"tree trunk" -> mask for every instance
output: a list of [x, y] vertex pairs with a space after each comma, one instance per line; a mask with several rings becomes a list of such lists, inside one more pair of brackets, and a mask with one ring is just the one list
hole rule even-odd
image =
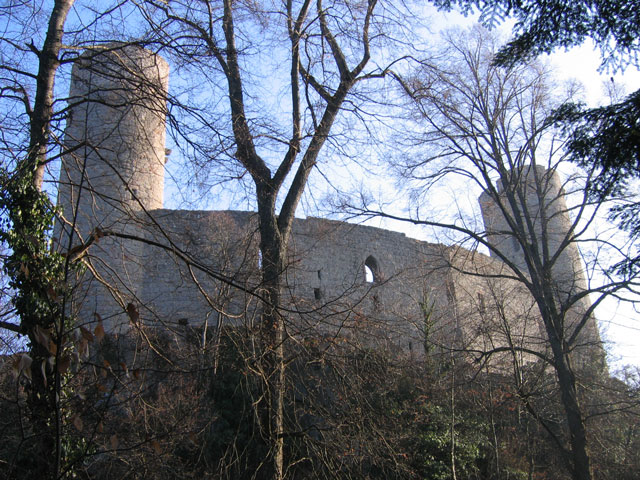
[[570, 439], [573, 463], [573, 476], [575, 480], [590, 480], [592, 479], [587, 443], [586, 430], [580, 406], [578, 402], [575, 376], [571, 368], [570, 361], [567, 353], [555, 358], [556, 370], [560, 387], [562, 401], [567, 418], [570, 435]]
[[263, 427], [269, 432], [268, 436], [271, 452], [272, 475], [274, 479], [279, 480], [284, 479], [284, 390], [285, 386], [284, 345], [285, 336], [284, 329], [284, 320], [279, 312], [280, 294], [279, 280], [275, 280], [272, 284], [265, 286], [265, 299], [261, 329], [263, 333], [262, 339], [264, 362], [265, 386], [268, 393], [267, 418]]
[[[64, 320], [60, 305], [46, 293], [52, 286], [64, 281], [58, 264], [52, 258], [45, 232], [50, 226], [51, 219], [47, 201], [42, 198], [41, 190], [44, 173], [53, 113], [53, 94], [55, 77], [60, 63], [59, 57], [66, 18], [75, 0], [56, 0], [51, 11], [45, 40], [41, 50], [31, 46], [37, 52], [39, 64], [36, 80], [36, 95], [30, 118], [30, 133], [28, 154], [17, 167], [19, 178], [13, 179], [18, 187], [10, 189], [11, 205], [9, 215], [13, 220], [15, 237], [19, 239], [12, 244], [12, 262], [18, 262], [24, 271], [18, 274], [19, 291], [16, 306], [21, 319], [21, 330], [28, 334], [30, 342], [31, 378], [27, 401], [34, 437], [24, 452], [30, 477], [41, 479], [58, 479], [61, 466], [61, 422], [59, 408], [60, 389], [59, 377], [49, 361], [55, 351], [61, 350], [61, 333]], [[47, 308], [35, 308], [38, 302]], [[31, 212], [27, 216], [22, 212]]]
[[56, 72], [60, 64], [59, 53], [62, 46], [62, 39], [67, 15], [75, 0], [56, 0], [50, 16], [46, 38], [42, 50], [38, 51], [39, 61], [39, 68], [36, 80], [36, 96], [30, 123], [30, 141], [27, 161], [30, 169], [35, 171], [34, 184], [39, 191], [42, 187], [53, 109], [53, 91]]
[[259, 203], [260, 227], [260, 249], [262, 256], [262, 284], [264, 296], [261, 331], [261, 342], [263, 346], [263, 370], [267, 404], [262, 427], [268, 434], [270, 453], [271, 475], [274, 480], [282, 480], [284, 476], [284, 405], [285, 371], [284, 352], [285, 332], [284, 319], [280, 311], [281, 297], [281, 279], [286, 265], [287, 245], [278, 228], [276, 215], [270, 207], [274, 202], [272, 198]]
[[552, 319], [543, 317], [554, 359], [554, 366], [558, 379], [562, 402], [565, 412], [570, 436], [571, 454], [572, 463], [571, 467], [574, 480], [588, 480], [592, 479], [585, 424], [577, 395], [576, 380], [571, 364], [570, 353], [564, 346]]

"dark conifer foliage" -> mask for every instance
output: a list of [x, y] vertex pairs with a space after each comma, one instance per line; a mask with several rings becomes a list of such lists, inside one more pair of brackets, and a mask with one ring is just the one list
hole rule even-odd
[[[558, 48], [568, 48], [579, 45], [590, 39], [600, 49], [603, 70], [613, 72], [631, 68], [640, 68], [640, 9], [637, 1], [625, 0], [538, 1], [522, 0], [437, 0], [435, 4], [444, 9], [460, 8], [464, 13], [479, 11], [481, 22], [493, 26], [509, 17], [514, 17], [517, 21], [514, 27], [514, 38], [501, 49], [496, 57], [496, 63], [508, 66], [540, 54], [549, 53]], [[573, 161], [584, 166], [594, 165], [600, 169], [598, 181], [594, 183], [592, 193], [595, 198], [604, 199], [613, 194], [618, 196], [628, 190], [630, 184], [640, 177], [640, 89], [617, 103], [597, 108], [587, 108], [582, 104], [566, 105], [557, 112], [556, 118], [571, 139], [568, 147]], [[637, 219], [640, 208], [638, 201], [613, 209], [612, 217], [637, 240], [640, 236], [640, 223]], [[636, 256], [632, 261], [618, 265], [617, 272], [627, 274], [638, 269], [640, 257]]]
[[514, 27], [515, 38], [504, 47], [498, 56], [499, 63], [508, 63], [550, 52], [559, 47], [569, 48], [580, 44], [591, 38], [601, 51], [604, 65], [616, 69], [631, 65], [638, 66], [638, 38], [640, 31], [640, 10], [636, 1], [626, 0], [588, 0], [572, 1], [552, 0], [543, 2], [532, 0], [437, 0], [433, 2], [441, 8], [450, 10], [458, 6], [464, 14], [479, 11], [481, 22], [494, 26], [508, 17], [513, 17], [517, 21]]

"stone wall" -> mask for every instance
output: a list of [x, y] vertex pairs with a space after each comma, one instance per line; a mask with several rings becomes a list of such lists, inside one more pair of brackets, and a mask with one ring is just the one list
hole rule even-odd
[[[69, 99], [69, 115], [64, 139], [65, 155], [62, 160], [57, 203], [64, 211], [53, 237], [64, 252], [87, 241], [93, 233], [103, 231], [132, 236], [138, 235], [140, 213], [148, 209], [161, 208], [163, 201], [165, 153], [165, 122], [168, 81], [168, 65], [163, 59], [140, 47], [112, 44], [83, 52], [73, 67]], [[93, 311], [103, 308], [105, 321], [114, 332], [124, 322], [122, 312], [131, 296], [139, 296], [145, 269], [142, 244], [122, 237], [108, 236], [102, 238], [91, 247], [90, 269], [78, 278], [75, 296], [80, 307], [76, 314], [82, 323], [94, 321]]]
[[[87, 270], [79, 276], [73, 298], [78, 322], [89, 324], [101, 318], [108, 332], [125, 334], [131, 326], [178, 332], [226, 324], [253, 327], [259, 319], [261, 291], [259, 270], [260, 260], [256, 215], [249, 212], [168, 210], [161, 207], [164, 172], [164, 108], [168, 70], [165, 62], [141, 48], [112, 45], [102, 52], [82, 55], [73, 72], [71, 117], [64, 142], [71, 152], [63, 158], [59, 197], [64, 216], [56, 228], [56, 238], [64, 251], [89, 239], [94, 241], [86, 256]], [[350, 342], [366, 348], [381, 346], [407, 355], [466, 356], [475, 362], [508, 365], [514, 355], [524, 364], [535, 356], [516, 352], [505, 347], [524, 347], [540, 352], [544, 347], [540, 318], [530, 295], [502, 261], [468, 250], [415, 240], [393, 231], [325, 219], [295, 219], [284, 283], [284, 306], [282, 314], [291, 338], [327, 338]], [[490, 195], [480, 198], [490, 240], [504, 251], [519, 267], [523, 257], [509, 236], [508, 227]], [[529, 186], [525, 198], [535, 213], [540, 198], [552, 203], [553, 246], [565, 237], [568, 219], [561, 189], [556, 177], [550, 177], [549, 188], [542, 198]], [[556, 270], [559, 288], [585, 288], [579, 255], [574, 246], [560, 256]], [[487, 357], [484, 352], [496, 348], [503, 351]], [[543, 224], [534, 213], [532, 218], [535, 225]]]

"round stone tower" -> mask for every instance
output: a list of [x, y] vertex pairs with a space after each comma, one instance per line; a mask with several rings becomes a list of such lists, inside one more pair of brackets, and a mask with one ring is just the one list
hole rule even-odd
[[[133, 236], [144, 236], [145, 212], [163, 207], [166, 101], [169, 69], [166, 61], [142, 47], [111, 44], [82, 54], [73, 66], [69, 100], [69, 116], [64, 139], [65, 154], [62, 161], [57, 205], [62, 208], [62, 218], [57, 227], [56, 237], [62, 251], [67, 251], [87, 241], [92, 232], [122, 233]], [[81, 293], [75, 296], [78, 307], [77, 315], [87, 321], [97, 313], [103, 318], [110, 318], [109, 326], [113, 329], [130, 303], [135, 304], [142, 271], [140, 253], [142, 246], [140, 242], [109, 235], [95, 242], [87, 253], [92, 267], [79, 284]]]
[[[488, 240], [491, 245], [522, 271], [529, 272], [521, 242], [537, 246], [539, 259], [551, 268], [553, 286], [556, 290], [559, 301], [563, 303], [571, 297], [573, 301], [566, 315], [565, 322], [566, 331], [571, 332], [576, 324], [581, 321], [591, 306], [588, 296], [576, 301], [576, 295], [587, 290], [587, 285], [582, 259], [573, 236], [573, 223], [570, 217], [561, 180], [556, 172], [537, 165], [527, 165], [509, 172], [509, 184], [498, 183], [497, 187], [498, 199], [494, 198], [487, 192], [483, 192], [479, 199]], [[583, 329], [578, 344], [588, 348], [580, 348], [579, 360], [582, 364], [589, 360], [594, 345], [601, 345], [595, 318], [591, 317]], [[507, 191], [515, 199], [516, 209], [508, 202]], [[515, 229], [511, 227], [507, 218], [512, 222], [519, 223], [520, 227]], [[495, 251], [491, 251], [491, 256], [497, 256]], [[599, 354], [603, 353], [598, 346]]]
[[76, 62], [73, 68], [70, 95], [70, 114], [65, 133], [64, 146], [69, 153], [64, 156], [61, 172], [58, 204], [64, 208], [64, 216], [68, 223], [75, 219], [77, 233], [84, 237], [97, 227], [104, 229], [111, 227], [114, 222], [124, 221], [134, 212], [146, 209], [162, 208], [163, 201], [165, 150], [165, 122], [168, 75], [168, 65], [163, 59], [149, 51], [136, 46], [121, 46], [112, 44], [99, 50], [86, 51]]
[[[487, 192], [483, 192], [479, 199], [489, 243], [516, 265], [519, 270], [528, 271], [521, 241], [536, 245], [542, 259], [546, 254], [545, 262], [552, 266], [553, 276], [559, 290], [564, 295], [587, 289], [582, 260], [576, 245], [571, 236], [572, 223], [569, 214], [561, 181], [557, 173], [538, 165], [532, 166], [528, 165], [508, 173], [510, 185], [506, 186], [500, 181], [497, 186], [501, 201], [497, 202]], [[517, 203], [517, 213], [512, 209], [507, 198], [505, 189], [509, 189]], [[514, 230], [509, 224], [507, 216], [514, 222], [520, 222], [521, 227]], [[518, 238], [517, 232], [524, 234], [524, 238]], [[496, 256], [496, 252], [491, 252], [491, 256]]]

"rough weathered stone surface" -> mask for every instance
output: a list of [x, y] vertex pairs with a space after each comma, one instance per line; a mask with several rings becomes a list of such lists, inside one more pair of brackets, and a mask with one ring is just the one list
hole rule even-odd
[[[251, 326], [259, 321], [260, 287], [257, 218], [251, 212], [166, 210], [162, 208], [164, 165], [164, 102], [167, 86], [168, 69], [164, 61], [141, 48], [112, 46], [100, 54], [84, 54], [74, 69], [71, 97], [74, 103], [65, 141], [72, 152], [64, 158], [59, 197], [65, 220], [56, 228], [57, 241], [66, 248], [94, 238], [86, 258], [89, 268], [78, 281], [74, 304], [80, 322], [90, 323], [101, 317], [108, 331], [124, 334], [130, 328], [160, 328], [176, 332], [189, 328], [216, 328], [220, 323]], [[481, 353], [509, 344], [539, 351], [545, 347], [539, 318], [533, 300], [520, 283], [506, 277], [512, 273], [502, 261], [465, 249], [419, 241], [393, 231], [317, 218], [295, 219], [285, 280], [285, 307], [282, 312], [289, 335], [301, 339], [330, 337], [372, 348], [379, 344], [407, 355], [468, 355], [474, 360], [487, 360]], [[560, 288], [585, 289], [580, 257], [575, 247], [560, 260], [555, 274]], [[496, 245], [511, 242], [503, 220], [489, 197], [480, 198], [489, 236]], [[550, 181], [549, 198], [558, 212], [567, 211], [558, 179]], [[513, 351], [492, 356], [489, 361], [498, 367], [504, 358], [514, 354], [524, 363], [534, 357]], [[560, 240], [566, 233], [568, 219], [559, 215], [554, 224]], [[509, 253], [516, 265], [521, 266], [520, 254], [515, 246]]]
[[[582, 320], [591, 307], [591, 303], [587, 294], [580, 300], [580, 295], [588, 289], [582, 259], [573, 237], [576, 233], [570, 217], [561, 180], [558, 174], [537, 165], [510, 172], [512, 185], [511, 189], [519, 200], [504, 214], [500, 213], [498, 206], [485, 191], [479, 198], [489, 242], [506, 255], [519, 271], [529, 272], [521, 245], [522, 241], [536, 248], [544, 262], [551, 267], [550, 283], [560, 302], [574, 301], [565, 317], [565, 331], [572, 331], [576, 324]], [[583, 345], [588, 351], [591, 346], [600, 344], [600, 338], [595, 319], [593, 318], [584, 327], [578, 345]], [[511, 232], [515, 231], [509, 224], [508, 219], [526, 218], [527, 222], [519, 230], [525, 237], [517, 239]], [[500, 184], [498, 193], [503, 197], [499, 205], [506, 206], [510, 203], [505, 196], [505, 186]]]

